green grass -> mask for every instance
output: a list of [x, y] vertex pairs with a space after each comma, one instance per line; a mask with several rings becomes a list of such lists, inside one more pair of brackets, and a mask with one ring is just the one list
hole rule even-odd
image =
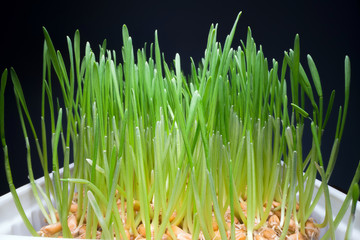
[[[155, 239], [160, 239], [171, 224], [181, 224], [184, 230], [196, 236], [202, 233], [206, 239], [212, 239], [215, 235], [212, 225], [212, 213], [214, 213], [221, 237], [225, 240], [228, 230], [233, 238], [235, 234], [234, 217], [247, 225], [248, 239], [252, 239], [252, 232], [263, 225], [270, 213], [270, 206], [263, 212], [263, 204], [275, 201], [281, 202], [281, 226], [286, 230], [280, 238], [284, 239], [292, 213], [301, 233], [305, 233], [305, 224], [321, 196], [325, 196], [327, 209], [325, 223], [318, 226], [330, 225], [330, 229], [324, 238], [332, 236], [351, 201], [351, 196], [360, 177], [360, 166], [356, 172], [347, 197], [337, 217], [333, 220], [327, 185], [334, 167], [343, 132], [348, 108], [350, 84], [350, 59], [345, 57], [345, 99], [343, 107], [339, 107], [338, 124], [328, 166], [324, 167], [321, 149], [322, 133], [330, 116], [335, 94], [332, 92], [324, 118], [324, 98], [319, 75], [311, 55], [307, 56], [308, 69], [304, 69], [300, 61], [300, 37], [295, 35], [294, 48], [285, 53], [281, 65], [275, 60], [269, 62], [260, 47], [255, 44], [250, 28], [245, 42], [233, 49], [232, 44], [240, 13], [223, 46], [216, 41], [217, 26], [211, 25], [204, 57], [197, 66], [191, 60], [191, 74], [186, 77], [180, 64], [180, 55], [177, 54], [173, 62], [167, 63], [162, 56], [157, 32], [155, 32], [155, 45], [134, 51], [127, 27], [123, 25], [123, 45], [120, 57], [106, 48], [106, 40], [100, 48], [100, 54], [96, 55], [88, 43], [81, 57], [80, 34], [76, 31], [73, 42], [67, 37], [70, 66], [66, 66], [60, 52], [55, 50], [48, 32], [44, 29], [43, 79], [41, 111], [42, 122], [41, 129], [34, 129], [19, 79], [12, 68], [10, 73], [25, 139], [34, 138], [38, 155], [45, 177], [45, 190], [35, 185], [32, 173], [30, 145], [26, 144], [29, 175], [34, 194], [47, 221], [53, 224], [55, 211], [59, 214], [65, 238], [72, 236], [66, 222], [75, 189], [86, 194], [78, 194], [78, 219], [80, 223], [86, 218], [88, 227], [86, 233], [87, 238], [95, 237], [98, 223], [103, 228], [102, 237], [107, 238], [115, 233], [116, 239], [126, 238], [124, 229], [130, 229], [134, 236], [138, 235], [137, 226], [141, 223], [145, 224], [147, 240], [152, 236], [150, 226], [154, 228]], [[31, 233], [37, 235], [22, 208], [13, 184], [5, 136], [4, 109], [4, 94], [8, 76], [6, 69], [2, 75], [0, 101], [1, 136], [4, 153], [7, 178], [18, 210]], [[306, 153], [303, 148], [303, 136], [306, 131], [312, 134], [312, 148]], [[314, 184], [317, 172], [321, 174], [322, 184], [313, 201]], [[123, 226], [124, 213], [119, 213], [116, 206], [119, 201], [127, 204], [126, 222]], [[62, 96], [53, 96], [53, 81], [58, 81]], [[59, 150], [64, 158], [64, 173], [59, 175]], [[231, 218], [231, 228], [227, 225], [224, 216], [229, 207]], [[247, 217], [240, 206], [240, 200], [247, 199]], [[133, 200], [140, 200], [140, 211], [133, 211]], [[299, 211], [293, 211], [298, 193]], [[175, 210], [177, 214], [173, 222], [168, 221]], [[46, 128], [45, 123], [48, 117], [52, 128]], [[74, 162], [73, 172], [69, 168], [70, 160]], [[48, 130], [52, 134], [50, 139], [46, 138]], [[52, 167], [53, 177], [47, 171]], [[41, 197], [46, 200], [45, 207], [41, 201]], [[309, 108], [304, 102], [311, 103]], [[52, 196], [54, 204], [49, 201]]]

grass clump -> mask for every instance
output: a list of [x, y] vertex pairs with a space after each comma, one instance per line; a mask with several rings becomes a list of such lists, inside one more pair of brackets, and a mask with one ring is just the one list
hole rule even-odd
[[[80, 53], [80, 33], [76, 31], [73, 41], [68, 37], [69, 67], [65, 66], [61, 53], [55, 49], [48, 33], [44, 27], [44, 44], [41, 116], [41, 129], [38, 133], [33, 126], [19, 80], [14, 70], [10, 72], [27, 150], [27, 160], [30, 183], [40, 208], [48, 224], [39, 231], [34, 229], [25, 214], [13, 185], [4, 129], [4, 95], [8, 71], [2, 72], [0, 100], [1, 136], [9, 185], [18, 209], [29, 231], [35, 236], [132, 239], [253, 239], [318, 238], [318, 228], [329, 226], [329, 230], [323, 239], [334, 238], [334, 232], [358, 190], [360, 167], [356, 170], [349, 192], [337, 217], [333, 218], [327, 183], [334, 167], [344, 128], [349, 99], [350, 81], [350, 60], [345, 57], [345, 106], [339, 108], [338, 121], [335, 137], [327, 167], [323, 163], [321, 147], [322, 134], [332, 111], [335, 91], [331, 96], [325, 112], [320, 78], [313, 60], [308, 54], [307, 62], [311, 75], [311, 80], [300, 62], [300, 36], [295, 37], [294, 48], [285, 53], [281, 65], [274, 59], [271, 63], [255, 43], [249, 27], [246, 41], [233, 50], [231, 46], [240, 13], [223, 46], [217, 40], [217, 25], [211, 25], [204, 57], [197, 67], [191, 60], [191, 74], [186, 77], [182, 71], [179, 54], [170, 65], [162, 57], [156, 31], [155, 43], [135, 51], [126, 26], [122, 28], [123, 42], [121, 58], [106, 48], [105, 40], [97, 57], [87, 42], [83, 58]], [[36, 184], [32, 172], [29, 137], [34, 138], [45, 179], [44, 189]], [[322, 224], [309, 219], [322, 194], [326, 200], [326, 217]], [[307, 152], [302, 148], [304, 131], [312, 132], [312, 148]], [[53, 81], [57, 81], [61, 89], [60, 101], [55, 101]], [[318, 192], [314, 193], [316, 174], [321, 174], [322, 184]], [[59, 173], [59, 155], [63, 156], [63, 173]], [[70, 158], [74, 164], [71, 172], [69, 165]], [[51, 139], [47, 139], [47, 131], [51, 131]], [[351, 232], [352, 217], [349, 223], [349, 232]], [[306, 101], [310, 102], [310, 108], [306, 109]]]

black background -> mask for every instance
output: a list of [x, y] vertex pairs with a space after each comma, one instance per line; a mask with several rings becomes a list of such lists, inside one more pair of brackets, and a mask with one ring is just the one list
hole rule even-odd
[[[218, 40], [223, 43], [239, 11], [243, 11], [236, 31], [233, 47], [240, 45], [240, 39], [246, 40], [247, 26], [251, 27], [256, 44], [262, 45], [265, 55], [270, 61], [273, 57], [281, 63], [284, 51], [293, 48], [295, 34], [300, 33], [301, 61], [308, 74], [306, 54], [311, 54], [317, 66], [322, 82], [325, 101], [327, 103], [332, 89], [336, 89], [335, 107], [324, 136], [322, 147], [325, 159], [328, 158], [335, 133], [337, 110], [344, 100], [344, 56], [349, 55], [352, 64], [351, 95], [347, 121], [337, 163], [330, 184], [341, 190], [347, 191], [360, 157], [359, 151], [359, 130], [360, 56], [359, 34], [360, 26], [360, 2], [356, 0], [330, 1], [202, 1], [192, 1], [143, 2], [101, 1], [94, 2], [60, 1], [13, 1], [5, 6], [2, 2], [0, 8], [0, 72], [7, 68], [14, 67], [22, 83], [29, 109], [35, 123], [35, 128], [40, 129], [40, 114], [43, 35], [42, 26], [47, 27], [56, 49], [60, 50], [66, 60], [67, 55], [66, 35], [72, 38], [76, 29], [80, 30], [82, 47], [89, 40], [94, 51], [98, 54], [98, 46], [106, 37], [109, 49], [115, 49], [120, 57], [122, 24], [126, 24], [132, 37], [135, 48], [143, 47], [144, 42], [154, 42], [154, 30], [158, 30], [160, 48], [168, 62], [172, 61], [176, 53], [180, 53], [183, 70], [188, 73], [190, 69], [190, 55], [197, 64], [203, 55], [206, 44], [208, 31], [211, 23], [219, 23]], [[27, 183], [27, 174], [25, 145], [15, 104], [11, 81], [8, 81], [5, 103], [5, 114], [6, 134], [15, 186], [19, 187]], [[9, 191], [5, 175], [3, 152], [0, 154], [0, 174], [1, 196]], [[36, 179], [42, 175], [39, 162], [33, 153], [34, 168]], [[32, 145], [32, 153], [36, 151], [35, 145]]]

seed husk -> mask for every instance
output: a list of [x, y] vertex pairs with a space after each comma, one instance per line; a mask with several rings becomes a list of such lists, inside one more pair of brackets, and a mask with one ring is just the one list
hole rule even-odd
[[292, 234], [288, 236], [288, 239], [291, 240], [308, 240], [308, 238], [302, 234], [298, 232], [293, 234]]
[[280, 225], [280, 221], [278, 216], [274, 214], [275, 215], [270, 216], [268, 220], [268, 223], [271, 228], [276, 227]]
[[267, 239], [271, 240], [275, 240], [277, 236], [276, 232], [271, 228], [267, 228], [262, 231], [262, 236], [266, 238]]
[[313, 219], [310, 219], [306, 221], [305, 228], [306, 235], [307, 235], [309, 239], [318, 239], [320, 234], [319, 228], [316, 227]]

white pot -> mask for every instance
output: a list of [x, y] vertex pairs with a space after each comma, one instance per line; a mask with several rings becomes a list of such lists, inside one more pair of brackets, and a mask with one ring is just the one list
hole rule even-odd
[[[0, 239], [18, 240], [35, 239], [34, 237], [30, 237], [30, 234], [17, 211], [17, 210], [10, 192], [0, 197]], [[35, 229], [39, 229], [45, 225], [44, 217], [38, 207], [33, 195], [30, 184], [28, 184], [17, 189], [18, 194], [22, 204], [28, 217]], [[345, 198], [345, 194], [329, 186], [332, 208], [334, 215], [338, 212]], [[320, 223], [324, 219], [325, 213], [325, 204], [324, 197], [322, 196], [312, 215], [315, 220]], [[350, 212], [350, 207], [336, 230], [336, 239], [344, 239], [345, 234]], [[355, 240], [360, 238], [360, 202], [358, 202], [356, 212], [354, 226], [351, 239]], [[320, 181], [316, 180], [315, 187], [315, 194], [321, 183]], [[40, 185], [44, 186], [44, 177], [37, 180]], [[321, 229], [320, 237], [326, 232], [327, 228]]]

